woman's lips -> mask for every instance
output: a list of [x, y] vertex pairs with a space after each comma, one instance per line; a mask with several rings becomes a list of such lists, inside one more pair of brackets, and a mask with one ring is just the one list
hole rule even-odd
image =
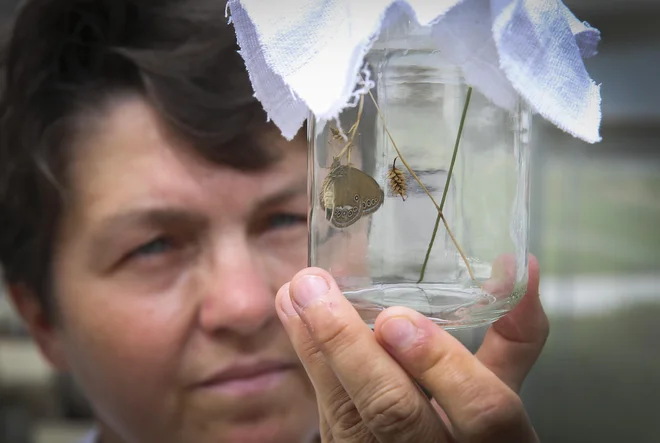
[[197, 389], [207, 390], [226, 395], [237, 397], [256, 395], [262, 394], [270, 390], [275, 389], [282, 385], [291, 372], [295, 367], [293, 363], [278, 361], [259, 361], [257, 362], [246, 362], [235, 364], [230, 367], [220, 370], [196, 385]]

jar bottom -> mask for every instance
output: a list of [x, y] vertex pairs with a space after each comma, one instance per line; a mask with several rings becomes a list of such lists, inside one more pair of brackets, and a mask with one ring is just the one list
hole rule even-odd
[[410, 283], [373, 284], [368, 286], [360, 287], [338, 278], [337, 282], [344, 295], [354, 306], [364, 321], [373, 329], [378, 314], [389, 307], [402, 306], [417, 311], [445, 329], [450, 330], [468, 329], [489, 325], [504, 316], [516, 306], [528, 288], [525, 282], [517, 284], [510, 296], [497, 298], [478, 288], [462, 287], [455, 284], [427, 283], [416, 284]]

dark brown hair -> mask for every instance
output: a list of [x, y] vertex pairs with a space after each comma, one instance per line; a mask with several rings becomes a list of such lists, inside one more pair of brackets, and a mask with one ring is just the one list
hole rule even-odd
[[28, 0], [18, 11], [1, 54], [0, 99], [0, 260], [7, 282], [25, 284], [48, 305], [50, 262], [54, 237], [62, 210], [69, 150], [76, 133], [76, 120], [85, 110], [98, 109], [119, 93], [139, 94], [153, 106], [176, 135], [184, 139], [205, 158], [243, 170], [265, 167], [274, 159], [273, 154], [263, 150], [253, 136], [267, 120], [262, 108], [255, 99], [243, 61], [238, 51], [235, 35], [225, 16], [225, 2], [218, 0]]

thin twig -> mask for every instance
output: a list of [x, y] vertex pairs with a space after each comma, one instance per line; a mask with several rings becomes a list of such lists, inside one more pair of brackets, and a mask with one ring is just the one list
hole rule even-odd
[[[336, 157], [333, 158], [338, 159], [340, 159], [349, 152], [351, 151], [349, 151], [352, 147], [352, 142], [350, 141], [348, 141], [345, 145], [344, 147]], [[347, 163], [348, 163], [350, 159], [347, 159]]]
[[476, 280], [468, 261], [464, 253], [460, 247], [449, 227], [443, 212], [450, 185], [451, 179], [453, 172], [462, 135], [472, 93], [472, 86], [468, 90], [456, 140], [443, 194], [437, 216], [431, 240], [429, 244], [423, 265], [420, 273], [420, 277], [417, 283], [421, 283], [424, 278], [425, 272], [436, 237], [438, 227], [441, 218], [449, 234], [465, 263], [469, 274], [472, 280]]
[[360, 123], [363, 111], [364, 101], [364, 95], [361, 95], [360, 97], [357, 117], [356, 121], [349, 130], [350, 136], [350, 140], [353, 141]]
[[420, 276], [417, 282], [418, 284], [422, 282], [424, 278], [425, 274], [426, 267], [427, 267], [431, 252], [437, 233], [441, 219], [445, 219], [444, 218], [439, 210], [437, 215], [431, 239], [425, 257], [420, 274]]
[[469, 264], [469, 262], [465, 254], [458, 244], [457, 240], [454, 236], [447, 223], [446, 219], [442, 213], [439, 214], [447, 231], [454, 244], [456, 245], [458, 251], [467, 267], [467, 270], [472, 280], [478, 283]]
[[466, 119], [467, 113], [471, 99], [473, 88], [469, 87], [467, 92], [466, 99], [459, 126], [458, 134], [456, 140], [451, 161], [441, 202], [440, 207], [440, 212], [443, 211], [446, 200], [447, 195], [457, 156], [458, 150], [462, 136]]
[[[404, 158], [396, 144], [388, 128], [383, 114], [370, 89], [366, 90], [371, 98], [377, 112], [382, 122], [383, 127], [389, 138], [401, 161], [409, 172], [428, 196], [438, 211], [438, 217], [429, 248], [422, 270], [422, 277], [426, 267], [434, 239], [435, 239], [440, 218], [442, 220], [449, 235], [463, 260], [472, 279], [476, 281], [468, 260], [465, 254], [450, 229], [442, 212], [442, 206], [437, 204], [435, 199]], [[468, 94], [461, 121], [459, 132], [455, 146], [447, 182], [447, 184], [444, 190], [442, 200], [442, 205], [444, 204], [448, 190], [448, 186], [456, 157], [456, 153], [459, 145], [462, 132], [472, 91], [472, 86], [468, 90]], [[363, 83], [366, 83], [364, 79], [361, 76]], [[420, 278], [419, 283], [423, 280]]]
[[417, 175], [413, 170], [408, 164], [405, 159], [402, 155], [386, 125], [384, 117], [373, 95], [369, 89], [368, 92], [381, 119], [384, 128], [393, 146], [402, 162], [409, 172], [428, 196], [431, 200], [438, 211], [440, 211], [440, 207], [437, 203], [432, 195], [421, 181]]
[[345, 155], [347, 156], [347, 164], [350, 164], [351, 154], [351, 150], [354, 145], [354, 139], [357, 133], [361, 120], [363, 111], [364, 101], [364, 95], [361, 95], [359, 102], [357, 117], [355, 123], [351, 127], [348, 132], [349, 137], [347, 142], [341, 152], [334, 158], [339, 158], [339, 159]]

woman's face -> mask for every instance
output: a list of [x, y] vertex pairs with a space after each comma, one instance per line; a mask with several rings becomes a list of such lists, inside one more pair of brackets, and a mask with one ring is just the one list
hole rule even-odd
[[55, 253], [53, 273], [59, 320], [52, 337], [60, 366], [73, 373], [95, 409], [107, 441], [128, 443], [283, 442], [297, 443], [308, 439], [318, 427], [318, 414], [313, 389], [275, 313], [274, 297], [278, 288], [306, 265], [307, 243], [306, 149], [302, 139], [289, 143], [273, 130], [260, 136], [263, 144], [281, 145], [282, 159], [267, 169], [249, 174], [208, 162], [168, 137], [149, 106], [139, 99], [127, 99], [112, 108], [98, 127], [76, 145], [72, 170], [72, 197], [66, 210]]

